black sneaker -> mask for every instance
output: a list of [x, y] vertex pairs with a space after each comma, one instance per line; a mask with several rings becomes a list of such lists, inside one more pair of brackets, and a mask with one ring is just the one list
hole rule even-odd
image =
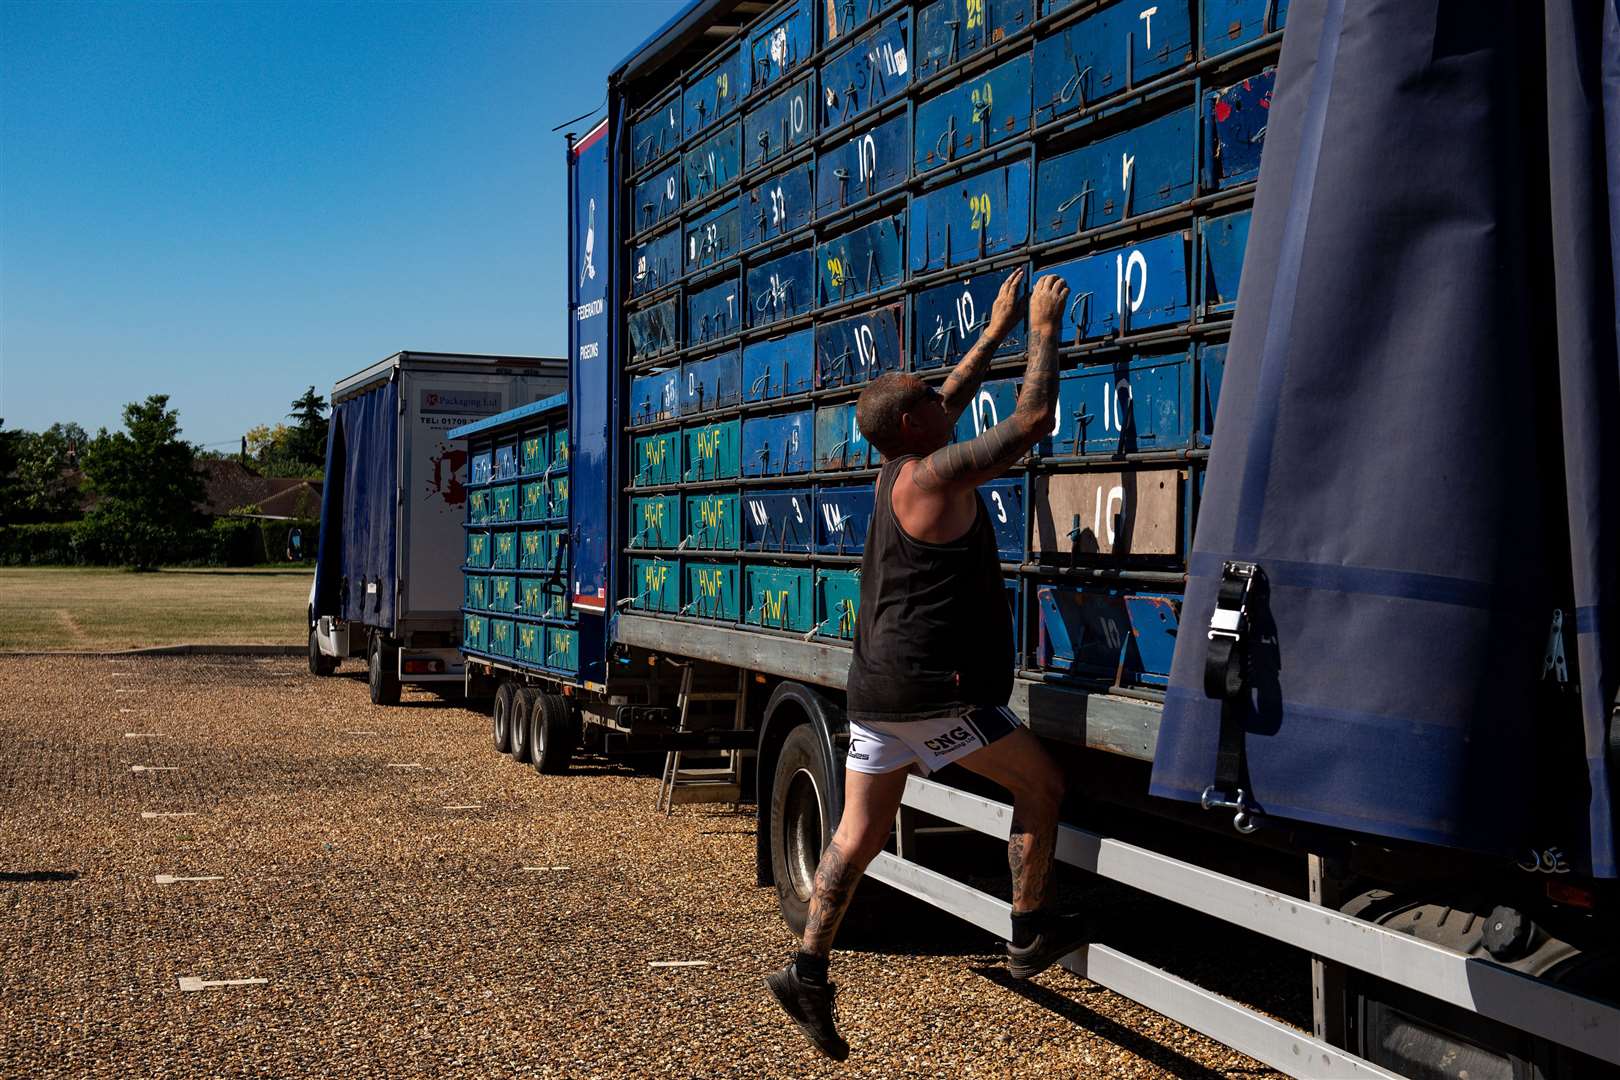
[[847, 1060], [850, 1045], [837, 1033], [833, 1005], [837, 987], [829, 982], [823, 987], [809, 984], [800, 979], [793, 964], [789, 964], [785, 969], [767, 976], [765, 982], [781, 1006], [799, 1028], [824, 1055], [836, 1061]]
[[1009, 942], [1006, 947], [1008, 973], [1015, 979], [1027, 979], [1045, 970], [1078, 948], [1092, 941], [1092, 928], [1088, 919], [1083, 913], [1051, 917], [1030, 946], [1019, 948]]

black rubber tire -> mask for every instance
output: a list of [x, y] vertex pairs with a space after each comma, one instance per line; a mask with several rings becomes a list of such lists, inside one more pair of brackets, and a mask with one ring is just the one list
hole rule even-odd
[[398, 704], [401, 697], [401, 685], [396, 668], [397, 650], [384, 642], [383, 634], [374, 634], [371, 639], [368, 659], [369, 667], [368, 676], [370, 699], [373, 704], [389, 706]]
[[497, 687], [491, 704], [492, 733], [495, 750], [501, 754], [508, 754], [511, 750], [511, 735], [510, 718], [513, 701], [513, 683], [503, 680]]
[[534, 768], [541, 774], [562, 774], [568, 770], [578, 739], [578, 732], [569, 700], [561, 695], [543, 694], [537, 696], [531, 722], [532, 731], [531, 748]]
[[803, 936], [816, 866], [833, 833], [832, 804], [834, 778], [828, 772], [811, 725], [803, 724], [790, 731], [778, 755], [770, 796], [771, 861], [782, 917], [797, 938]]
[[511, 743], [511, 754], [513, 761], [522, 764], [531, 762], [531, 716], [537, 711], [535, 705], [536, 691], [525, 687], [514, 687], [510, 717]]
[[309, 669], [311, 674], [322, 677], [330, 676], [337, 670], [338, 662], [336, 658], [327, 656], [321, 652], [315, 627], [311, 626], [309, 637]]

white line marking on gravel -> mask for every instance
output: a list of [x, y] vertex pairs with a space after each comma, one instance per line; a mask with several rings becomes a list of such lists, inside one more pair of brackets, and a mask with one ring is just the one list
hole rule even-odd
[[388, 763], [386, 767], [402, 769], [418, 769], [423, 768], [422, 764], [418, 762], [412, 763]]
[[171, 818], [197, 816], [197, 812], [160, 812], [142, 811], [140, 816], [144, 819], [152, 819]]
[[164, 874], [159, 874], [154, 877], [155, 884], [164, 886], [177, 883], [215, 881], [224, 880], [224, 876], [180, 876]]
[[687, 961], [655, 961], [649, 962], [649, 967], [656, 968], [676, 968], [699, 967], [711, 966], [709, 961], [693, 960]]
[[133, 713], [137, 711], [137, 710], [125, 708], [120, 708], [118, 711], [120, 715]]
[[166, 733], [150, 732], [126, 732], [123, 737], [128, 738], [158, 738], [167, 737]]
[[146, 688], [115, 688], [114, 692], [119, 694], [128, 693], [139, 693], [146, 692]]
[[374, 736], [380, 733], [375, 731], [353, 730], [346, 730], [341, 733], [346, 735], [367, 736]]
[[136, 764], [129, 767], [132, 773], [140, 773], [152, 771], [178, 771], [180, 767], [174, 766], [153, 766]]
[[447, 811], [470, 810], [482, 809], [482, 804], [460, 804], [456, 805], [446, 805], [442, 808]]
[[524, 866], [520, 869], [525, 872], [564, 871], [571, 870], [571, 866]]
[[206, 980], [199, 977], [178, 977], [179, 989], [183, 992], [201, 991], [211, 988], [231, 987], [257, 985], [266, 985], [269, 980], [265, 978], [251, 978], [220, 980]]

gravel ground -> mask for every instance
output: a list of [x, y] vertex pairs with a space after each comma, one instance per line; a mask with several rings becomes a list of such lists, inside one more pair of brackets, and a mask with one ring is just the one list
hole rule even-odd
[[[693, 807], [668, 818], [654, 812], [657, 778], [588, 756], [568, 776], [542, 777], [492, 753], [486, 716], [409, 691], [402, 708], [372, 708], [359, 678], [313, 679], [297, 658], [0, 659], [0, 1073], [31, 1076], [400, 1075], [463, 1073], [482, 1076], [1251, 1077], [1276, 1075], [1246, 1058], [1059, 969], [1018, 990], [999, 981], [994, 941], [963, 927], [950, 942], [938, 927], [900, 926], [884, 949], [836, 953], [841, 1022], [854, 1049], [841, 1067], [816, 1057], [768, 999], [759, 980], [792, 950], [771, 890], [754, 886], [752, 814]], [[265, 982], [182, 993], [181, 977]], [[650, 961], [706, 960], [710, 966], [652, 969]], [[156, 875], [221, 879], [155, 883]]]

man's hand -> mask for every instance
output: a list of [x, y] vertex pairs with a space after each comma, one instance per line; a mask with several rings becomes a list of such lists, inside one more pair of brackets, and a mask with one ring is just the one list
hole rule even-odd
[[986, 336], [992, 339], [998, 344], [1005, 339], [1017, 319], [1020, 293], [1025, 277], [1025, 271], [1021, 267], [1012, 273], [1002, 285], [993, 304], [986, 331]]
[[[1068, 298], [1071, 290], [1062, 278], [1056, 275], [1047, 275], [1038, 280], [1031, 293], [1029, 307], [1029, 327], [1032, 333], [1037, 330], [1054, 337], [1059, 336]], [[998, 309], [1002, 298], [998, 296], [997, 304]]]

